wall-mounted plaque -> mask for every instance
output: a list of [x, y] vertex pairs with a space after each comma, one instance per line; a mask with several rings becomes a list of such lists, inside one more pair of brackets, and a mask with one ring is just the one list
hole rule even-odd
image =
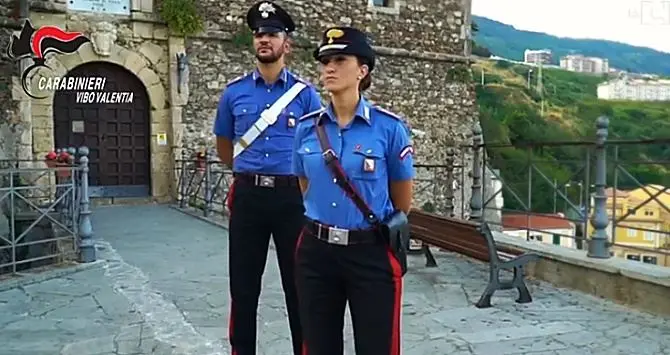
[[68, 0], [68, 9], [75, 11], [83, 11], [101, 13], [109, 14], [128, 15], [130, 14], [131, 0]]
[[85, 128], [84, 130], [85, 124], [84, 126], [84, 121], [78, 120], [76, 121], [72, 121], [72, 132], [75, 133], [84, 133]]
[[165, 132], [161, 132], [157, 134], [157, 144], [160, 146], [166, 146], [167, 144], [167, 135]]

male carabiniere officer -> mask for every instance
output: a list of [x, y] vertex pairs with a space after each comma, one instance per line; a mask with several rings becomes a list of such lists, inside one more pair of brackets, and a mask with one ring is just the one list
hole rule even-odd
[[288, 14], [275, 3], [264, 1], [251, 6], [247, 14], [247, 22], [254, 34], [253, 43], [257, 60], [257, 70], [229, 82], [220, 100], [213, 130], [217, 138], [217, 150], [221, 161], [234, 169], [234, 189], [230, 195], [229, 250], [229, 262], [231, 305], [229, 336], [234, 355], [256, 354], [257, 310], [262, 278], [271, 234], [276, 248], [295, 354], [301, 354], [302, 337], [298, 312], [298, 302], [294, 284], [294, 249], [303, 224], [303, 206], [297, 178], [291, 175], [292, 145], [297, 122], [300, 117], [321, 107], [319, 95], [313, 86], [293, 74], [285, 68], [285, 55], [290, 49], [289, 33], [295, 29], [294, 22]]

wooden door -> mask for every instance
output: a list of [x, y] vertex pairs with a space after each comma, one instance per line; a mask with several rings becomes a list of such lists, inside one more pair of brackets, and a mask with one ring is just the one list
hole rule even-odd
[[91, 196], [117, 197], [150, 196], [150, 105], [144, 85], [136, 76], [122, 67], [111, 63], [93, 62], [80, 65], [69, 72], [67, 77], [80, 78], [95, 77], [104, 79], [104, 87], [102, 91], [90, 91], [95, 95], [93, 100], [82, 100], [81, 91], [57, 91], [54, 97], [54, 132], [56, 148], [87, 146], [90, 152], [90, 176]]

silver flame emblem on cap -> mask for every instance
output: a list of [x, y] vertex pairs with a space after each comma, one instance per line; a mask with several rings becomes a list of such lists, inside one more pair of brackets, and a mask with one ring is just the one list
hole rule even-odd
[[268, 3], [266, 2], [259, 5], [259, 11], [261, 12], [261, 16], [264, 18], [268, 18], [269, 17], [269, 13], [274, 13], [276, 9], [274, 7], [271, 3]]

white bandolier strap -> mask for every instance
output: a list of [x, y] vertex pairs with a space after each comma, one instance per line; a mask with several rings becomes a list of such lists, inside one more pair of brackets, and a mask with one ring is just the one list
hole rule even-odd
[[243, 134], [235, 144], [233, 158], [237, 157], [241, 153], [270, 126], [274, 124], [277, 120], [278, 116], [281, 112], [307, 85], [301, 82], [296, 82], [293, 86], [268, 108], [262, 111], [258, 120], [250, 127], [248, 131]]

